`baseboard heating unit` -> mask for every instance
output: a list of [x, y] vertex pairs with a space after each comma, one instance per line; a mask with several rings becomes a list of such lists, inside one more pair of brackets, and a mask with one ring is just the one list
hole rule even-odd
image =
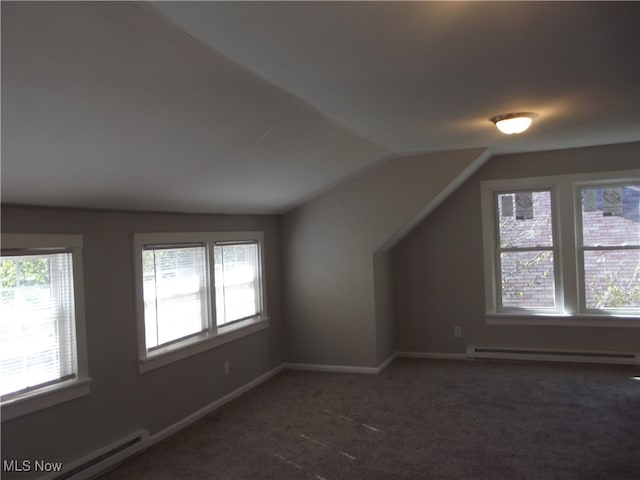
[[592, 352], [526, 349], [495, 347], [489, 347], [467, 346], [467, 357], [473, 359], [490, 359], [515, 360], [566, 362], [580, 363], [613, 364], [640, 365], [640, 353], [626, 352]]
[[76, 461], [65, 464], [60, 472], [48, 474], [38, 480], [85, 480], [90, 479], [110, 468], [118, 464], [127, 458], [139, 452], [145, 448], [146, 441], [149, 437], [149, 432], [146, 430], [139, 430], [128, 435]]

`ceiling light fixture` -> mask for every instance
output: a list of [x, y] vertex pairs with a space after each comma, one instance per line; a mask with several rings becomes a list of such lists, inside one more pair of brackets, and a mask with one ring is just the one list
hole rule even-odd
[[494, 123], [501, 132], [508, 135], [521, 133], [527, 130], [531, 124], [533, 119], [538, 115], [536, 113], [528, 112], [519, 112], [517, 113], [511, 113], [496, 115], [489, 120]]

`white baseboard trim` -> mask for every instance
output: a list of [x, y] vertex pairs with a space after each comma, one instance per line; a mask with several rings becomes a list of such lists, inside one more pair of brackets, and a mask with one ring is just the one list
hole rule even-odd
[[398, 356], [395, 352], [377, 367], [353, 366], [317, 364], [295, 363], [284, 363], [283, 365], [285, 369], [295, 370], [329, 372], [330, 373], [346, 373], [369, 374], [378, 374], [384, 370]]
[[469, 357], [464, 353], [449, 353], [427, 352], [396, 352], [396, 357], [413, 358], [438, 359], [457, 360], [465, 360]]
[[396, 359], [398, 355], [397, 353], [394, 353], [391, 355], [383, 362], [377, 367], [377, 373], [380, 373], [385, 369]]
[[412, 358], [443, 359], [466, 360], [467, 356], [463, 353], [446, 353], [424, 352], [395, 352], [377, 367], [351, 366], [315, 364], [295, 363], [283, 363], [285, 369], [311, 371], [317, 371], [333, 373], [347, 373], [370, 374], [379, 374], [385, 369], [397, 358], [403, 357]]
[[379, 372], [379, 367], [348, 366], [336, 365], [304, 364], [306, 363], [285, 363], [283, 368], [293, 370], [316, 371], [322, 372], [341, 373], [375, 374]]
[[146, 441], [145, 447], [148, 447], [164, 439], [185, 428], [206, 415], [216, 410], [225, 404], [273, 377], [283, 370], [284, 365], [283, 363], [246, 384], [200, 409], [179, 421], [152, 435], [150, 435]]

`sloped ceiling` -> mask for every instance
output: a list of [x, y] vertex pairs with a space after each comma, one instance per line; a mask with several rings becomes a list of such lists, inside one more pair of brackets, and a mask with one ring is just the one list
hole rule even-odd
[[[497, 2], [224, 2], [90, 3], [2, 2], [2, 202], [9, 203], [147, 210], [224, 213], [282, 213], [389, 155], [489, 146], [496, 153], [517, 152], [634, 141], [640, 136], [640, 4], [633, 2]], [[525, 110], [540, 114], [527, 136], [511, 138], [500, 135], [487, 119], [494, 114]]]
[[[502, 153], [624, 142], [638, 139], [640, 123], [640, 3], [593, 2], [254, 2], [155, 2], [153, 7], [194, 37], [293, 94], [364, 137], [397, 152], [434, 151], [485, 146]], [[516, 111], [534, 111], [541, 115], [529, 135], [513, 139], [499, 134], [488, 120], [492, 115]]]

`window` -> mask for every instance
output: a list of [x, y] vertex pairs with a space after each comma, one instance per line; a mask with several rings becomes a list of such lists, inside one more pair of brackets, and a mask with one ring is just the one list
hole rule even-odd
[[89, 393], [84, 327], [84, 316], [82, 298], [81, 237], [76, 235], [28, 235], [2, 234], [2, 255], [0, 259], [0, 393], [2, 400], [3, 418], [11, 418]]
[[143, 284], [145, 331], [146, 348], [151, 351], [173, 342], [206, 332], [208, 325], [208, 305], [206, 247], [202, 245], [173, 247], [153, 246], [143, 247], [142, 257], [143, 269]]
[[217, 326], [228, 324], [252, 317], [259, 313], [260, 304], [259, 291], [259, 251], [257, 242], [248, 242], [244, 243], [218, 243], [214, 245], [215, 261]]
[[558, 303], [555, 276], [555, 262], [558, 257], [552, 221], [551, 190], [538, 191], [510, 192], [497, 194], [498, 224], [499, 243], [497, 260], [499, 264], [500, 282], [500, 308], [505, 309], [545, 309], [556, 310]]
[[159, 233], [134, 235], [134, 251], [137, 292], [137, 318], [141, 373], [200, 352], [262, 329], [268, 326], [264, 297], [262, 250], [263, 236], [261, 232], [217, 232], [213, 233]]
[[615, 183], [580, 186], [578, 192], [581, 207], [579, 221], [579, 261], [582, 286], [581, 304], [585, 311], [633, 312], [640, 309], [640, 182], [635, 183]]
[[569, 324], [638, 326], [640, 310], [640, 184], [635, 171], [598, 174], [574, 175], [482, 182], [483, 241], [484, 245], [487, 318], [489, 323], [516, 323], [547, 325]]

